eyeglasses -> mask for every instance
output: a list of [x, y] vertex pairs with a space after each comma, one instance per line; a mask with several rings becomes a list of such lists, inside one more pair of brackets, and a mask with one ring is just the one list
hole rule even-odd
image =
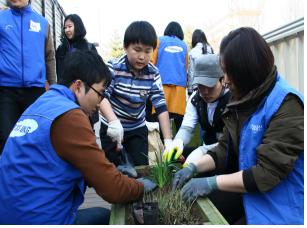
[[105, 92], [104, 90], [104, 92], [100, 92], [95, 89], [87, 83], [87, 84], [92, 90], [96, 92], [100, 99], [100, 102], [106, 97]]

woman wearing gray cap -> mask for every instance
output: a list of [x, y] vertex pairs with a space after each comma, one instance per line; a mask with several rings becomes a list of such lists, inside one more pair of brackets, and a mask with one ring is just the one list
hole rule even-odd
[[[230, 97], [229, 90], [222, 84], [223, 74], [219, 62], [218, 56], [214, 54], [207, 55], [204, 55], [196, 59], [193, 83], [199, 89], [192, 94], [188, 101], [183, 121], [181, 126], [173, 141], [172, 146], [163, 154], [166, 161], [170, 162], [178, 159], [178, 158], [183, 152], [184, 157], [188, 155], [184, 165], [186, 167], [189, 163], [197, 160], [211, 148], [215, 146], [222, 132], [224, 125], [223, 121], [221, 119], [221, 115]], [[187, 148], [183, 151], [183, 147], [189, 143], [192, 137], [194, 130], [199, 122], [201, 128], [204, 132], [203, 139], [204, 144], [193, 151], [189, 156], [192, 148]]]

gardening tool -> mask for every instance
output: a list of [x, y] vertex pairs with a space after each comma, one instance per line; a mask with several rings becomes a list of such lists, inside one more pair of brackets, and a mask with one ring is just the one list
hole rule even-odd
[[128, 176], [133, 178], [137, 178], [137, 173], [135, 169], [134, 170], [134, 165], [129, 156], [129, 155], [121, 143], [117, 152], [119, 153], [119, 157], [120, 163], [117, 167], [118, 170], [124, 174]]
[[141, 202], [137, 202], [132, 204], [132, 212], [135, 224], [146, 225], [155, 225], [159, 224], [159, 212], [158, 203], [156, 202], [147, 202], [145, 203]]

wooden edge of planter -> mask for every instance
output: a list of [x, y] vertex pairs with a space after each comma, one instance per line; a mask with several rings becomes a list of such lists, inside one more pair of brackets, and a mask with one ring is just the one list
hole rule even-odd
[[203, 215], [208, 218], [208, 222], [204, 224], [219, 225], [228, 225], [228, 223], [222, 215], [214, 205], [208, 198], [198, 198], [196, 202], [197, 202], [197, 205], [203, 210], [200, 210], [204, 213]]
[[112, 204], [111, 207], [111, 213], [109, 223], [109, 225], [125, 225], [125, 205], [121, 204]]

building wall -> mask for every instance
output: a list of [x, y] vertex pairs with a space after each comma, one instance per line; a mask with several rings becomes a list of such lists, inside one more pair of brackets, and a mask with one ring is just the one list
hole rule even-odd
[[6, 5], [6, 1], [4, 0], [0, 0], [0, 7]]
[[276, 64], [279, 72], [288, 82], [302, 93], [304, 93], [304, 18], [300, 19], [272, 31], [263, 35], [270, 47], [274, 55]]
[[[63, 21], [65, 16], [65, 12], [64, 11], [57, 1], [58, 0], [33, 0], [31, 1], [33, 10], [45, 17], [48, 21], [50, 25], [51, 31], [53, 37], [55, 49], [59, 46], [60, 42], [60, 37], [63, 25]], [[0, 0], [0, 8], [4, 6], [6, 6], [6, 0]]]

